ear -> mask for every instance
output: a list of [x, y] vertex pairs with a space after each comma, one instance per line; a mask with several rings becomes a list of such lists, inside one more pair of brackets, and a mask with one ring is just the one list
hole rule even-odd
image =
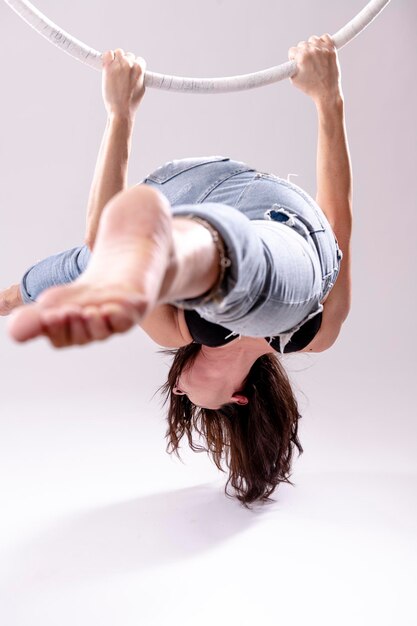
[[249, 402], [248, 398], [246, 396], [238, 394], [233, 394], [232, 398], [232, 402], [233, 402], [240, 405], [247, 405]]

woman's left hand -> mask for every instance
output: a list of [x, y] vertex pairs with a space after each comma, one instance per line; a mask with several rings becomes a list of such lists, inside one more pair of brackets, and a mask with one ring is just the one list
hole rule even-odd
[[311, 97], [316, 104], [323, 100], [328, 101], [342, 97], [341, 78], [336, 48], [330, 35], [325, 34], [320, 37], [312, 36], [306, 41], [302, 41], [296, 46], [289, 49], [288, 58], [297, 62], [297, 70], [293, 77], [290, 78], [290, 82], [296, 87]]
[[114, 114], [133, 117], [144, 95], [145, 91], [144, 79], [146, 68], [146, 61], [141, 57], [137, 57], [132, 53], [125, 53], [123, 49], [117, 49], [114, 51], [110, 50], [105, 52], [102, 57], [103, 66], [102, 77], [102, 95], [108, 115]]

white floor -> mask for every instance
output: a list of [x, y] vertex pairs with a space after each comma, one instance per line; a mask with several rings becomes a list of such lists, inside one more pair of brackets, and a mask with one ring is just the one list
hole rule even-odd
[[101, 626], [217, 624], [347, 625], [414, 626], [417, 622], [416, 506], [417, 480], [416, 475], [363, 472], [326, 472], [309, 470], [308, 453], [295, 462], [294, 487], [281, 485], [273, 504], [248, 511], [223, 495], [224, 478], [205, 456], [184, 452], [184, 464], [164, 453], [164, 422], [150, 415], [123, 411], [121, 406], [85, 407], [81, 413], [76, 402], [28, 410], [17, 397], [13, 406], [3, 407], [0, 455], [1, 516], [0, 521], [0, 620], [6, 626]]

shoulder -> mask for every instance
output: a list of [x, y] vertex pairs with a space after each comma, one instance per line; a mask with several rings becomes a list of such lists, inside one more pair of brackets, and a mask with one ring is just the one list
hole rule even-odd
[[184, 314], [184, 310], [170, 304], [162, 304], [157, 307], [142, 321], [140, 325], [147, 335], [159, 345], [168, 348], [178, 348], [192, 343], [193, 339], [188, 330]]

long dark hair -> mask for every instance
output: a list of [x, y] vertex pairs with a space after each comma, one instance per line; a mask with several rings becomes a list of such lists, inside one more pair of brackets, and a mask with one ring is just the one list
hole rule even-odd
[[[304, 452], [297, 435], [299, 414], [298, 405], [287, 374], [278, 357], [270, 353], [263, 355], [257, 359], [250, 370], [241, 393], [248, 397], [249, 403], [245, 405], [227, 404], [216, 410], [196, 407], [185, 395], [175, 395], [172, 391], [182, 371], [191, 367], [201, 347], [197, 342], [175, 350], [160, 351], [174, 357], [169, 372], [167, 382], [159, 388], [164, 398], [164, 405], [168, 403], [167, 453], [175, 452], [179, 458], [179, 443], [185, 433], [192, 450], [196, 452], [207, 451], [220, 471], [226, 471], [222, 466], [223, 456], [230, 471], [225, 488], [226, 495], [230, 497], [228, 490], [229, 483], [234, 488], [236, 496], [244, 506], [257, 500], [266, 501], [281, 481], [292, 484], [289, 479], [294, 445], [300, 454]], [[198, 444], [193, 438], [193, 430], [206, 441], [206, 446]]]

